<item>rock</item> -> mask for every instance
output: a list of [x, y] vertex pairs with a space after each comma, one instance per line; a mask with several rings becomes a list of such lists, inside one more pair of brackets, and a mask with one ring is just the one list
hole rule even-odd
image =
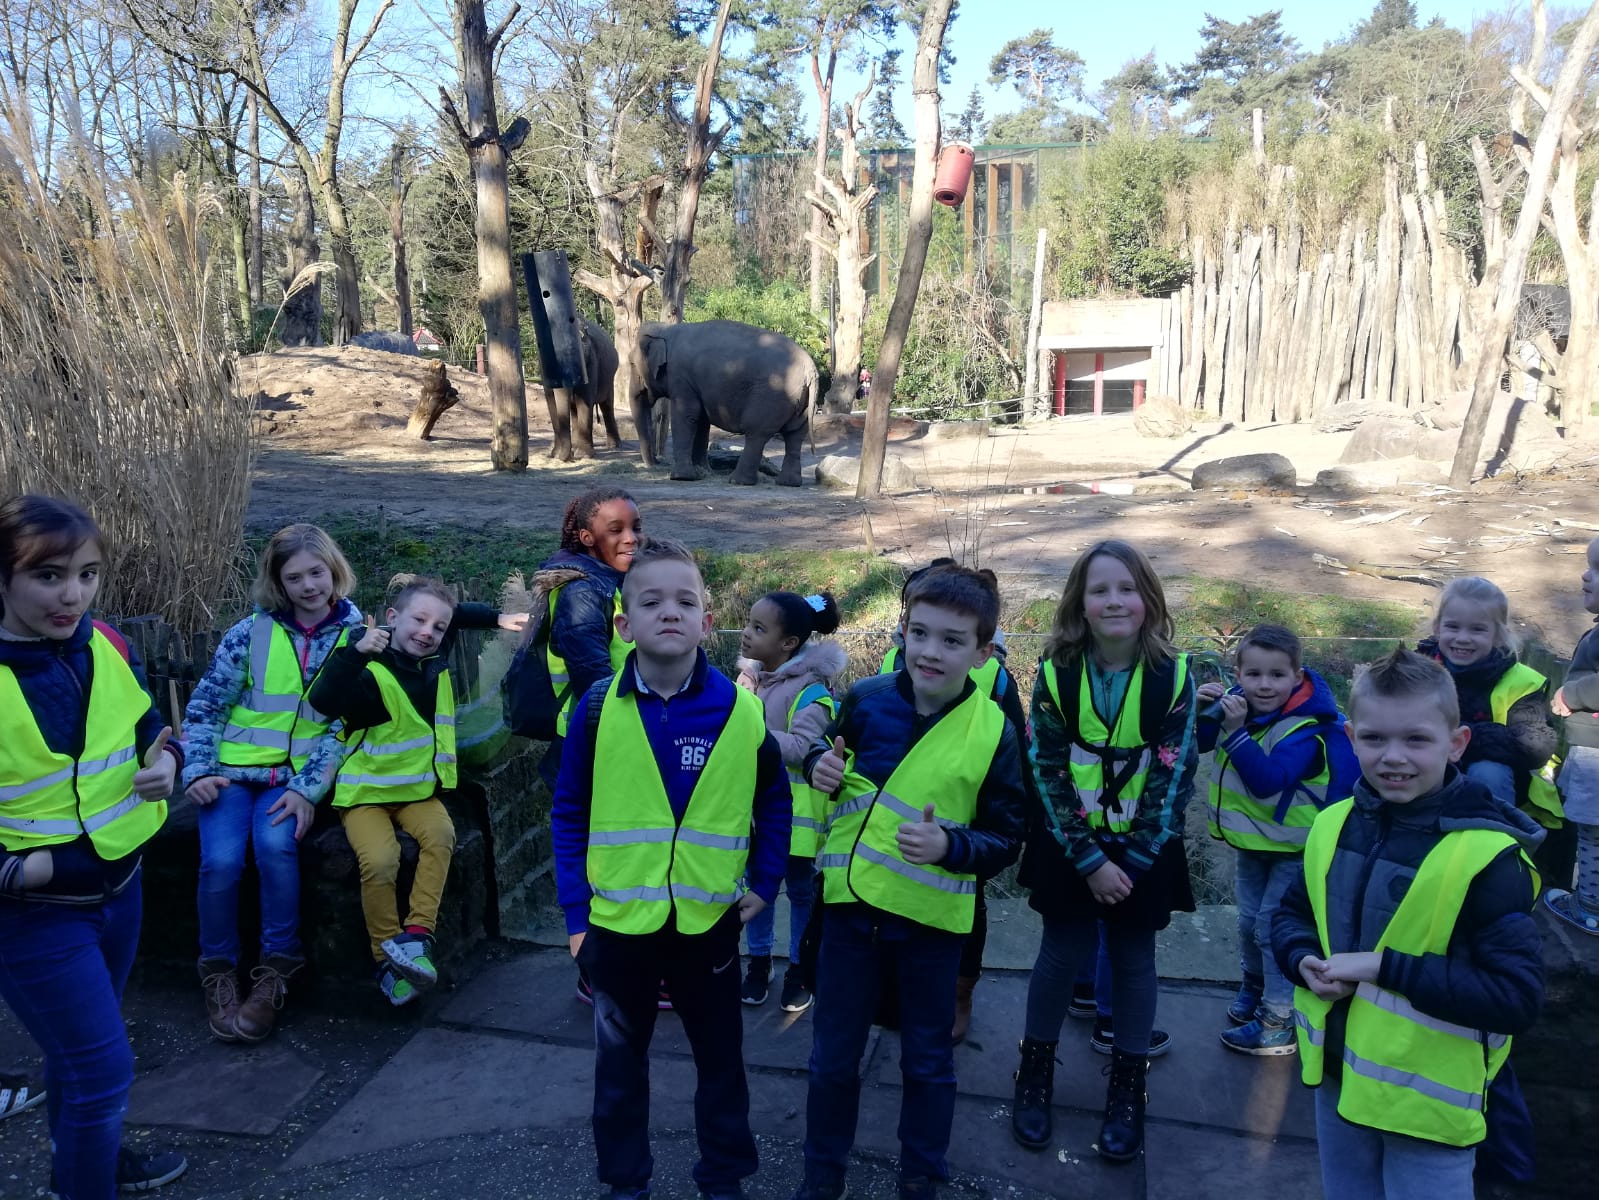
[[1357, 495], [1396, 490], [1411, 486], [1444, 484], [1447, 479], [1447, 468], [1439, 462], [1414, 458], [1396, 458], [1379, 461], [1343, 465], [1322, 470], [1316, 477], [1316, 487], [1344, 494]]
[[[854, 489], [858, 485], [860, 463], [858, 457], [839, 455], [832, 455], [822, 458], [816, 465], [816, 480], [819, 485], [826, 487]], [[887, 491], [909, 491], [921, 486], [902, 458], [889, 453], [885, 458], [882, 474], [882, 488]]]
[[965, 438], [983, 438], [988, 436], [990, 427], [986, 420], [963, 421], [959, 420], [932, 421], [927, 428], [927, 437], [932, 440], [955, 440]]
[[1213, 490], [1277, 488], [1293, 488], [1297, 483], [1297, 473], [1292, 463], [1283, 455], [1272, 453], [1257, 453], [1204, 462], [1194, 468], [1190, 483], [1194, 490]]
[[383, 351], [406, 356], [418, 356], [418, 352], [412, 338], [397, 331], [369, 331], [354, 335], [349, 344], [364, 348]]
[[[1503, 395], [1504, 423], [1499, 422], [1500, 403], [1496, 403], [1494, 413], [1489, 422], [1489, 437], [1485, 439], [1482, 457], [1489, 459], [1489, 467], [1496, 472], [1507, 469], [1522, 473], [1546, 470], [1561, 460], [1570, 449], [1553, 422], [1537, 405]], [[1500, 432], [1497, 441], [1490, 440], [1495, 431]]]
[[1317, 418], [1315, 427], [1318, 432], [1325, 433], [1345, 432], [1356, 429], [1364, 422], [1374, 417], [1388, 417], [1400, 419], [1409, 419], [1410, 413], [1398, 404], [1360, 399], [1336, 404], [1327, 409]]
[[1410, 458], [1441, 462], [1451, 461], [1460, 436], [1455, 431], [1430, 429], [1418, 424], [1410, 415], [1400, 416], [1372, 416], [1359, 425], [1340, 456], [1339, 463], [1361, 463]]
[[1175, 398], [1164, 396], [1148, 396], [1135, 412], [1133, 422], [1136, 432], [1141, 436], [1153, 438], [1169, 438], [1178, 437], [1192, 428], [1194, 422], [1192, 411], [1183, 408]]

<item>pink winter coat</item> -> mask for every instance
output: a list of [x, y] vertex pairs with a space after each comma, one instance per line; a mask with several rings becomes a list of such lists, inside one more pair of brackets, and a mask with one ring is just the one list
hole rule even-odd
[[788, 710], [800, 693], [814, 682], [833, 689], [848, 664], [847, 654], [836, 642], [826, 639], [808, 640], [796, 655], [774, 671], [765, 671], [754, 660], [738, 659], [738, 683], [753, 691], [763, 702], [767, 726], [779, 746], [786, 766], [801, 769], [807, 751], [825, 729], [831, 717], [826, 705], [809, 704], [796, 714], [792, 729], [788, 724]]

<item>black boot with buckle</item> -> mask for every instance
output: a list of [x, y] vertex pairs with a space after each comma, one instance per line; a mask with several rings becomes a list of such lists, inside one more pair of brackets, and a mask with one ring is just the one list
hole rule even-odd
[[1148, 1061], [1146, 1057], [1129, 1055], [1118, 1050], [1113, 1052], [1111, 1065], [1105, 1069], [1109, 1077], [1105, 1115], [1096, 1147], [1100, 1156], [1112, 1162], [1125, 1162], [1133, 1160], [1143, 1148]]
[[1052, 1116], [1051, 1109], [1058, 1042], [1024, 1038], [1020, 1044], [1021, 1058], [1016, 1075], [1012, 1119], [1013, 1136], [1018, 1143], [1027, 1148], [1036, 1150], [1046, 1148], [1052, 1139]]

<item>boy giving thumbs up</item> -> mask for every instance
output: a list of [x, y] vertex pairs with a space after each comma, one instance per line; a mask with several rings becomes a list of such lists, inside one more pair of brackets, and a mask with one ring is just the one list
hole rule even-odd
[[915, 583], [907, 597], [904, 662], [899, 672], [871, 677], [855, 685], [805, 763], [810, 784], [831, 795], [818, 867], [822, 874], [824, 902], [816, 984], [817, 1007], [828, 1019], [814, 1022], [803, 1181], [797, 1196], [806, 1200], [834, 1200], [846, 1194], [845, 1166], [854, 1138], [859, 1096], [859, 1065], [877, 1006], [881, 971], [894, 971], [900, 997], [904, 1097], [901, 1121], [901, 1196], [929, 1196], [948, 1173], [946, 1159], [956, 1090], [951, 1033], [962, 938], [972, 927], [978, 881], [1016, 859], [1024, 824], [1024, 796], [1016, 738], [998, 707], [968, 676], [990, 656], [1000, 602], [991, 582], [974, 571], [954, 568], [930, 573]]

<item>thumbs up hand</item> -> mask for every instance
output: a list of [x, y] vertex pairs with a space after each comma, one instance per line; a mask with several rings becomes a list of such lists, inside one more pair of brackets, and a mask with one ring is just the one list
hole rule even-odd
[[142, 757], [142, 766], [133, 776], [132, 785], [136, 794], [146, 801], [157, 801], [167, 798], [171, 793], [175, 783], [177, 760], [175, 756], [164, 752], [173, 732], [171, 726], [165, 726]]
[[812, 767], [810, 781], [813, 788], [829, 794], [837, 790], [841, 784], [844, 776], [846, 763], [846, 750], [842, 737], [835, 737], [831, 748], [814, 762]]
[[907, 863], [918, 865], [933, 865], [942, 861], [948, 854], [950, 843], [948, 832], [935, 820], [935, 805], [926, 804], [918, 821], [900, 823], [896, 833], [896, 843], [901, 855]]
[[360, 640], [356, 643], [355, 648], [359, 653], [374, 657], [388, 647], [391, 635], [388, 628], [377, 626], [373, 615], [367, 614], [364, 619], [366, 631]]

